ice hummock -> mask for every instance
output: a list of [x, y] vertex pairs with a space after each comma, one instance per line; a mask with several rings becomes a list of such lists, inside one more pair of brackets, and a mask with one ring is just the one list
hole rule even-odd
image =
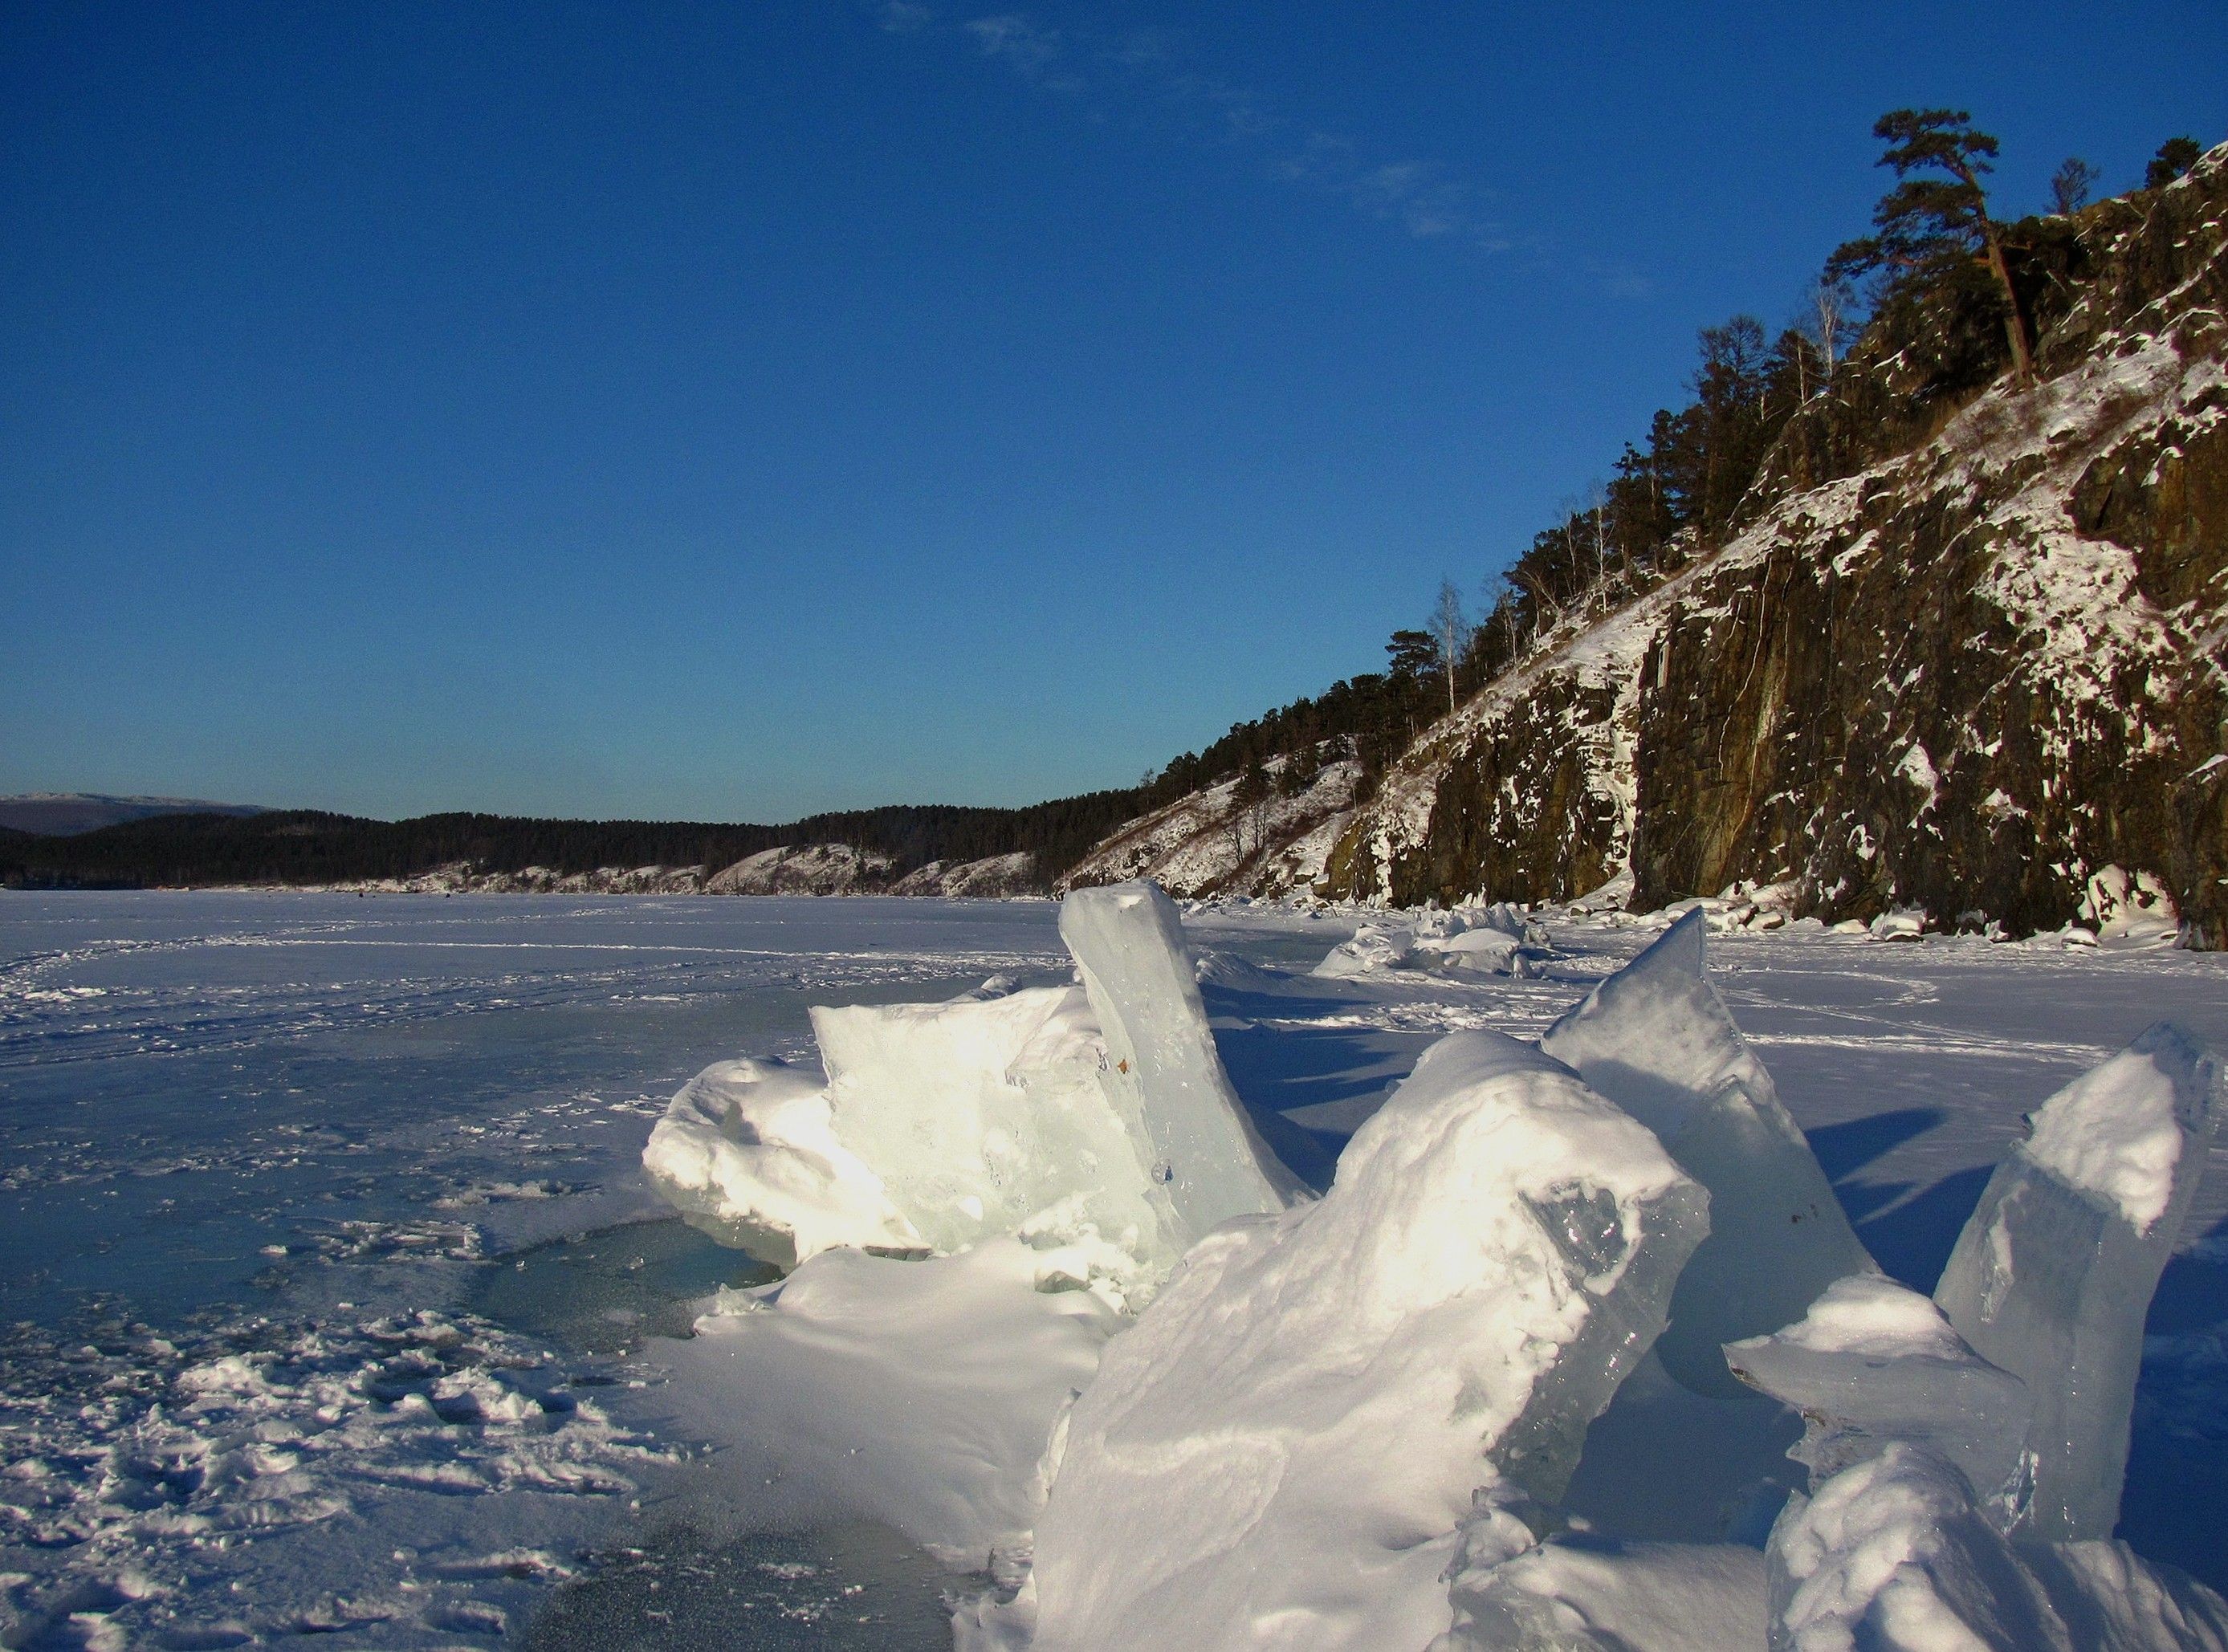
[[1542, 1036], [1540, 1046], [1654, 1131], [1681, 1165], [1711, 1192], [1711, 1233], [1681, 1276], [1658, 1352], [1666, 1368], [1684, 1385], [1705, 1393], [1738, 1393], [1719, 1350], [1725, 1342], [1770, 1333], [1796, 1319], [1828, 1285], [1847, 1275], [1877, 1271], [1809, 1145], [1706, 976], [1703, 952], [1706, 919], [1700, 908], [1689, 912], [1624, 968], [1599, 984]]
[[1054, 1437], [1049, 1495], [1035, 1527], [1034, 1568], [1021, 1598], [992, 1621], [1034, 1620], [1036, 1652], [1174, 1646], [1423, 1647], [1450, 1625], [1444, 1572], [1480, 1489], [1552, 1502], [1565, 1486], [1588, 1425], [1661, 1330], [1674, 1279], [1707, 1229], [1707, 1198], [1649, 1132], [1533, 1047], [1494, 1033], [1460, 1033], [1441, 1039], [1344, 1149], [1332, 1188], [1319, 1203], [1227, 1225], [1202, 1241], [1131, 1329], [1109, 1343], [1098, 1373]]
[[1512, 904], [1499, 901], [1489, 906], [1469, 905], [1448, 910], [1429, 909], [1404, 922], [1362, 923], [1351, 938], [1332, 948], [1312, 973], [1325, 978], [1365, 977], [1384, 970], [1431, 967], [1446, 971], [1509, 974], [1522, 977], [1536, 975], [1538, 964], [1546, 954], [1548, 938], [1545, 928]]
[[2045, 1540], [2109, 1538], [2117, 1521], [2145, 1316], [2199, 1180], [2224, 1110], [2220, 1064], [2180, 1029], [2163, 1022], [2050, 1098], [2033, 1117], [2032, 1134], [1999, 1164], [1956, 1245], [1935, 1294], [1952, 1325], [1980, 1354], [2027, 1381], [2036, 1405], [2027, 1443], [2033, 1466], [2033, 1495], [2019, 1529]]
[[949, 1253], [987, 1239], [1020, 1234], [1040, 1253], [1047, 1286], [1102, 1282], [1117, 1298], [1149, 1290], [1200, 1236], [1229, 1217], [1282, 1210], [1302, 1186], [1257, 1137], [1222, 1069], [1174, 907], [1154, 885], [1129, 884], [1071, 893], [1060, 920], [1084, 984], [1015, 990], [1002, 980], [943, 1002], [813, 1008], [826, 1084], [772, 1060], [719, 1063], [685, 1085], [652, 1133], [643, 1162], [658, 1191], [705, 1232], [785, 1268], [838, 1245], [893, 1254]]
[[1088, 1231], [1129, 1257], [1172, 1266], [1181, 1248], [1170, 1233], [1168, 1210], [1104, 1093], [1100, 1027], [1080, 988], [1055, 986], [932, 1003], [816, 1008], [810, 1012], [837, 1129], [874, 1166], [887, 1195], [932, 1250], [949, 1253], [988, 1235], [1013, 1234], [1055, 1207], [1072, 1236]]
[[1303, 1186], [1260, 1141], [1228, 1081], [1213, 1041], [1175, 907], [1156, 884], [1140, 881], [1073, 891], [1062, 901], [1060, 925], [1102, 1030], [1108, 1062], [1098, 1074], [1104, 1093], [1175, 1220], [1178, 1251], [1232, 1217], [1281, 1211]]
[[1736, 1376], [1803, 1413], [1806, 1437], [1790, 1453], [1821, 1481], [1901, 1440], [1927, 1446], [1954, 1465], [1980, 1495], [2008, 1510], [2024, 1493], [2023, 1453], [2033, 1405], [2024, 1381], [1983, 1360], [1957, 1335], [1933, 1301], [1881, 1276], [1857, 1275], [1838, 1281], [1812, 1304], [1803, 1319], [1772, 1335], [1729, 1343], [1724, 1354]]
[[1413, 957], [1416, 937], [1413, 929], [1406, 925], [1386, 923], [1363, 923], [1350, 938], [1332, 947], [1312, 973], [1325, 978], [1343, 979], [1364, 976], [1378, 971], [1406, 967]]
[[720, 1241], [786, 1268], [837, 1245], [899, 1253], [919, 1253], [929, 1248], [919, 1233], [890, 1201], [880, 1175], [837, 1137], [826, 1090], [804, 1073], [778, 1060], [744, 1059], [714, 1063], [682, 1085], [646, 1143], [642, 1161], [654, 1187], [689, 1222]]

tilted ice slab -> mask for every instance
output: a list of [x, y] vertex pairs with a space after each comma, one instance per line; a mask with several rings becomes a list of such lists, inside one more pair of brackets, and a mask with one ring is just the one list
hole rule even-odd
[[2117, 1521], [2146, 1312], [2199, 1182], [2224, 1110], [2220, 1064], [2178, 1028], [2162, 1023], [2052, 1098], [2033, 1116], [2032, 1134], [1999, 1164], [1956, 1245], [1935, 1294], [1952, 1325], [1983, 1356], [2027, 1381], [2036, 1405], [2027, 1440], [2034, 1478], [2031, 1503], [2018, 1529], [2046, 1540], [2109, 1538]]
[[1074, 957], [1103, 1034], [1109, 1064], [1099, 1074], [1106, 1097], [1166, 1201], [1179, 1254], [1197, 1239], [1230, 1218], [1279, 1211], [1300, 1193], [1302, 1185], [1258, 1139], [1228, 1081], [1215, 1046], [1175, 907], [1156, 885], [1141, 881], [1074, 891], [1061, 902], [1060, 932]]
[[1661, 1330], [1674, 1279], [1707, 1229], [1707, 1199], [1649, 1132], [1533, 1047], [1492, 1033], [1443, 1038], [1345, 1149], [1333, 1187], [1319, 1203], [1230, 1225], [1202, 1241], [1131, 1329], [1109, 1342], [1099, 1372], [1054, 1437], [1049, 1497], [1035, 1527], [1034, 1568], [1020, 1599], [969, 1631], [981, 1645], [1034, 1617], [1036, 1652], [1175, 1647], [1423, 1648], [1451, 1623], [1444, 1573], [1480, 1487], [1552, 1501], [1564, 1491], [1588, 1425]]
[[1703, 1393], [1738, 1393], [1719, 1350], [1725, 1342], [1770, 1333], [1796, 1320], [1830, 1284], [1852, 1273], [1876, 1271], [1802, 1134], [1778, 1099], [1771, 1078], [1743, 1037], [1705, 972], [1705, 916], [1696, 908], [1556, 1022], [1540, 1040], [1540, 1048], [1578, 1071], [1588, 1085], [1645, 1124], [1711, 1195], [1711, 1233], [1681, 1277], [1658, 1352], [1667, 1369], [1683, 1384]]
[[1803, 1319], [1772, 1335], [1730, 1343], [1724, 1354], [1736, 1376], [1803, 1413], [1807, 1425], [1805, 1439], [1789, 1452], [1821, 1482], [1900, 1441], [1924, 1446], [1950, 1462], [1978, 1493], [2007, 1514], [2024, 1493], [2023, 1454], [2033, 1405], [2024, 1381], [1984, 1360], [1959, 1336], [1932, 1300], [1880, 1276], [1858, 1275], [1839, 1281], [1812, 1304]]

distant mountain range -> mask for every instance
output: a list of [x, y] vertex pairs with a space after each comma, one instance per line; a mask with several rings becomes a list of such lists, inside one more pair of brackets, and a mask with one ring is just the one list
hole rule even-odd
[[267, 812], [262, 806], [173, 797], [80, 793], [35, 793], [0, 797], [0, 827], [43, 836], [72, 836], [120, 823], [166, 815], [212, 814], [240, 817]]

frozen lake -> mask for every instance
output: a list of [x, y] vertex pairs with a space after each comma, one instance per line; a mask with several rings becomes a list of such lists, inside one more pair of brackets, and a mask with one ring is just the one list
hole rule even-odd
[[[621, 1646], [695, 1630], [745, 1646], [941, 1645], [945, 1576], [894, 1535], [823, 1498], [779, 1439], [720, 1447], [693, 1436], [658, 1351], [713, 1291], [766, 1277], [666, 1216], [639, 1174], [641, 1144], [673, 1090], [708, 1062], [747, 1053], [812, 1061], [808, 1005], [942, 999], [997, 974], [1049, 983], [1069, 973], [1050, 903], [150, 893], [0, 896], [0, 1623], [10, 1645], [97, 1645], [112, 1631], [176, 1647], [240, 1644], [316, 1629], [347, 1630], [353, 1644]], [[1875, 1256], [1905, 1282], [1926, 1290], [2026, 1110], [2161, 1017], [2228, 1048], [2228, 959], [2172, 951], [2116, 953], [1783, 933], [1713, 939], [1711, 965]], [[1296, 1169], [1322, 1182], [1341, 1141], [1436, 1035], [1468, 1026], [1533, 1034], [1654, 932], [1551, 917], [1558, 957], [1543, 980], [1327, 982], [1210, 970], [1204, 991], [1232, 1081]], [[2220, 1152], [2155, 1305], [2122, 1532], [2142, 1552], [2228, 1585], [2228, 1170]], [[1304, 970], [1351, 925], [1258, 908], [1194, 914], [1191, 942], [1277, 970]], [[1626, 1510], [1632, 1534], [1678, 1535], [1673, 1514]]]

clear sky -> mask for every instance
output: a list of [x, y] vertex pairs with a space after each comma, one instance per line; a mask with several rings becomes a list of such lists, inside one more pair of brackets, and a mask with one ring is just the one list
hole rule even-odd
[[2004, 141], [1999, 210], [2033, 209], [2069, 153], [2125, 188], [2163, 138], [2228, 136], [2228, 9], [2215, 0], [2073, 5], [1269, 5], [739, 0], [702, 4], [80, 4], [0, 5], [0, 789], [152, 791], [392, 815], [447, 809], [763, 821], [880, 801], [1013, 803], [1126, 782], [1243, 717], [1380, 663], [1386, 634], [1425, 615], [1443, 573], [1472, 592], [1681, 392], [1697, 328], [1748, 310], [1776, 325], [1883, 189], [1870, 122], [1899, 104], [1962, 105]]

